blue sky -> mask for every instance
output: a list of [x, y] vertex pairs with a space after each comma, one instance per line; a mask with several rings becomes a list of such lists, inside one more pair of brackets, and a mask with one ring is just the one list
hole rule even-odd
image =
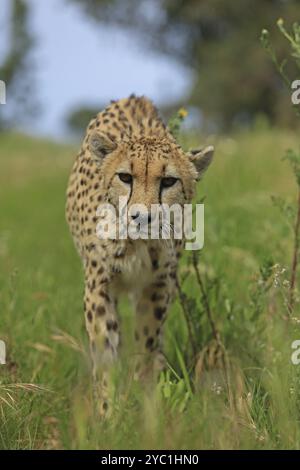
[[[191, 78], [189, 71], [169, 58], [144, 48], [134, 36], [118, 29], [96, 24], [84, 16], [77, 7], [62, 0], [27, 0], [33, 9], [32, 30], [37, 40], [37, 47], [33, 57], [36, 65], [35, 73], [37, 85], [37, 95], [42, 106], [43, 113], [39, 118], [32, 121], [26, 130], [35, 133], [61, 138], [65, 131], [62, 127], [66, 113], [71, 109], [82, 104], [100, 105], [114, 99], [126, 96], [133, 92], [147, 95], [158, 104], [175, 100], [184, 96], [188, 91]], [[10, 0], [1, 0], [0, 25], [0, 57], [4, 54], [7, 41], [7, 32], [6, 21], [9, 9]]]

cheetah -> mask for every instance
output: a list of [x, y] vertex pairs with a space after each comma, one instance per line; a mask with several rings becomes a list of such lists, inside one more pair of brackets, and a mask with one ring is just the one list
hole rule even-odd
[[[96, 228], [99, 221], [98, 207], [109, 202], [118, 211], [118, 199], [123, 196], [127, 203], [128, 223], [134, 224], [137, 216], [141, 225], [151, 222], [151, 204], [186, 204], [192, 200], [197, 182], [211, 162], [214, 150], [212, 146], [185, 153], [161, 119], [150, 99], [133, 95], [128, 98], [113, 102], [90, 122], [80, 151], [75, 161], [69, 180], [67, 192], [66, 217], [75, 245], [83, 263], [85, 284], [84, 299], [84, 309], [86, 328], [89, 336], [93, 375], [95, 381], [100, 412], [104, 415], [109, 407], [109, 379], [110, 371], [117, 359], [120, 340], [120, 327], [117, 309], [119, 296], [124, 292], [130, 296], [136, 317], [135, 346], [137, 361], [137, 375], [142, 379], [153, 375], [165, 365], [162, 344], [163, 325], [176, 291], [176, 270], [183, 244], [181, 240], [173, 240], [169, 243], [160, 239], [145, 239], [117, 238], [111, 239], [99, 238]], [[142, 203], [145, 209], [142, 213], [131, 211], [136, 205]]]

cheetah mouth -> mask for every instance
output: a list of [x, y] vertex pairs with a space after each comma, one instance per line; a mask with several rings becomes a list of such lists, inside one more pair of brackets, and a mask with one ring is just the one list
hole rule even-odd
[[140, 237], [147, 236], [147, 237], [151, 236], [151, 225], [141, 226], [130, 226], [129, 224], [128, 228], [129, 234], [138, 235], [140, 235]]
[[138, 239], [161, 240], [172, 239], [173, 228], [164, 224], [152, 225], [151, 224], [133, 226], [135, 225], [128, 225], [127, 230], [128, 238], [134, 239]]

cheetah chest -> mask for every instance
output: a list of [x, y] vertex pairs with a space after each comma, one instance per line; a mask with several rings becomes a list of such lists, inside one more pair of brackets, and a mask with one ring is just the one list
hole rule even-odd
[[120, 273], [116, 278], [112, 286], [115, 291], [125, 291], [132, 294], [137, 293], [144, 289], [151, 281], [153, 276], [151, 260], [146, 244], [142, 243], [137, 243], [135, 249], [130, 253], [126, 255], [123, 259], [119, 261], [118, 265], [120, 269]]

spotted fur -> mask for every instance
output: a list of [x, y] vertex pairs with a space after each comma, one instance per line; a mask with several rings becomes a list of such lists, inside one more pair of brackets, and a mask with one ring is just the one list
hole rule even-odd
[[[91, 120], [85, 138], [72, 170], [67, 191], [66, 217], [76, 246], [84, 265], [85, 281], [84, 308], [86, 325], [90, 341], [94, 376], [97, 381], [102, 411], [107, 410], [109, 370], [112, 363], [116, 360], [120, 341], [120, 327], [117, 312], [117, 300], [122, 291], [130, 294], [136, 318], [135, 336], [137, 355], [141, 360], [138, 366], [139, 375], [143, 376], [158, 365], [163, 364], [162, 339], [163, 324], [174, 296], [177, 266], [182, 244], [181, 239], [167, 243], [161, 240], [102, 240], [97, 237], [96, 226], [98, 221], [97, 210], [100, 204], [109, 202], [116, 207], [120, 196], [126, 197], [129, 208], [138, 203], [143, 203], [150, 212], [150, 204], [173, 203], [184, 204], [192, 200], [197, 179], [210, 162], [212, 151], [184, 153], [162, 121], [152, 103], [146, 98], [133, 96], [113, 103]], [[175, 184], [169, 188], [162, 188], [162, 178], [176, 178]], [[120, 174], [131, 175], [131, 184], [120, 181]]]

